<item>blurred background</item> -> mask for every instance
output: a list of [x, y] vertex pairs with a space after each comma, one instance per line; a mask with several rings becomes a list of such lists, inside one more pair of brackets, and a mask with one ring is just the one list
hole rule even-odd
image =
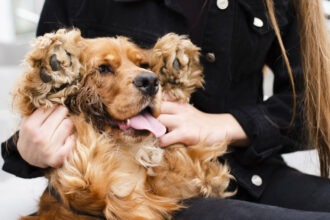
[[[14, 133], [18, 129], [19, 118], [11, 112], [10, 92], [15, 81], [23, 70], [21, 64], [25, 54], [30, 49], [29, 44], [35, 36], [36, 27], [44, 0], [0, 0], [0, 95], [0, 142], [4, 141]], [[15, 220], [23, 215], [27, 215], [36, 211], [39, 198], [46, 186], [47, 182], [45, 178], [25, 179], [19, 178], [0, 170], [0, 220]], [[298, 152], [282, 155], [289, 165], [306, 173], [314, 175], [319, 175], [318, 168], [318, 159], [315, 150]], [[269, 70], [265, 75], [264, 85], [265, 99], [271, 96], [273, 76]], [[328, 26], [330, 30], [330, 0], [323, 0], [325, 15], [328, 19]], [[0, 168], [4, 162], [0, 156]]]

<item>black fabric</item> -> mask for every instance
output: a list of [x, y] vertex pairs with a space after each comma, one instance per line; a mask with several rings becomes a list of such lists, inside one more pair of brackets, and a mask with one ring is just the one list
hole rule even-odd
[[266, 204], [300, 210], [312, 211], [321, 212], [330, 212], [330, 180], [321, 178], [314, 176], [303, 174], [292, 168], [288, 168], [285, 164], [282, 164], [273, 169], [272, 175], [269, 178], [269, 182], [264, 192], [257, 201], [261, 203]]
[[[271, 157], [261, 165], [266, 168], [267, 172], [257, 172], [258, 168], [251, 166], [249, 167], [239, 168], [239, 172], [247, 172], [250, 177], [249, 179], [233, 181], [231, 185], [231, 189], [237, 189], [238, 193], [233, 196], [232, 199], [243, 200], [286, 208], [300, 210], [318, 212], [330, 212], [330, 180], [310, 175], [304, 174], [286, 165], [281, 157]], [[246, 182], [252, 182], [252, 176], [256, 174], [261, 177], [262, 181], [267, 180], [267, 184], [263, 184], [259, 186], [246, 184]], [[232, 169], [238, 169], [235, 165]], [[243, 178], [239, 175], [240, 178]]]
[[205, 19], [206, 14], [204, 9], [207, 6], [208, 0], [193, 0], [195, 1], [187, 0], [178, 0], [179, 3], [186, 18], [189, 28], [189, 35], [192, 42], [196, 44], [201, 44], [202, 42], [203, 30], [203, 26]]
[[5, 162], [3, 166], [3, 170], [16, 175], [16, 176], [24, 178], [32, 178], [39, 177], [44, 175], [44, 172], [48, 169], [44, 169], [37, 167], [33, 166], [29, 164], [24, 160], [23, 160], [18, 151], [16, 145], [16, 141], [14, 140], [18, 140], [19, 134], [19, 132], [16, 132], [16, 134], [12, 136], [9, 140], [6, 141], [1, 144], [1, 154]]
[[[292, 113], [292, 94], [290, 81], [276, 37], [267, 16], [266, 10], [262, 0], [229, 0], [229, 7], [223, 10], [219, 9], [216, 4], [217, 0], [209, 0], [204, 10], [205, 15], [201, 28], [202, 32], [201, 39], [195, 41], [201, 48], [201, 60], [204, 66], [205, 82], [205, 89], [198, 90], [192, 97], [191, 101], [197, 109], [210, 113], [230, 113], [236, 118], [252, 141], [251, 145], [245, 148], [232, 148], [230, 153], [226, 158], [236, 179], [239, 190], [239, 195], [246, 191], [246, 199], [250, 201], [261, 201], [265, 192], [273, 181], [280, 183], [279, 179], [272, 179], [273, 171], [283, 164], [278, 157], [282, 153], [305, 149], [302, 138], [303, 110], [299, 101], [303, 83], [299, 47], [299, 39], [294, 8], [289, 0], [280, 0], [274, 1], [278, 21], [297, 85], [298, 103], [297, 116], [292, 127], [288, 128]], [[41, 16], [37, 32], [38, 36], [62, 27], [76, 27], [80, 29], [83, 36], [89, 38], [107, 36], [125, 35], [142, 47], [151, 47], [158, 38], [170, 32], [174, 32], [178, 34], [189, 34], [191, 28], [182, 7], [177, 0], [102, 0], [95, 1], [89, 0], [46, 0]], [[22, 177], [32, 177], [43, 174], [29, 166], [19, 155], [13, 142], [10, 139], [8, 150], [4, 156], [5, 162], [3, 169]], [[275, 73], [274, 95], [267, 100], [263, 101], [262, 80], [262, 66], [267, 63]], [[254, 186], [251, 181], [251, 177], [256, 174], [262, 177], [263, 183], [260, 187]], [[256, 17], [263, 21], [263, 27], [258, 27], [253, 24]], [[205, 59], [207, 53], [213, 53], [215, 57], [215, 62]], [[278, 161], [271, 164], [267, 161]], [[295, 184], [303, 184], [301, 181]]]
[[196, 198], [189, 200], [185, 203], [188, 208], [176, 214], [174, 218], [177, 220], [323, 220], [330, 219], [330, 213], [324, 212], [316, 212], [302, 211], [291, 209], [282, 208], [274, 206], [260, 204], [238, 200], [227, 199], [211, 198]]
[[303, 174], [294, 169], [287, 167], [280, 158], [270, 158], [263, 163], [270, 171], [269, 183], [262, 193], [259, 197], [251, 195], [251, 189], [244, 188], [241, 184], [234, 186], [238, 183], [233, 182], [233, 188], [238, 188], [238, 192], [232, 199], [206, 198], [196, 198], [186, 201], [185, 204], [188, 208], [176, 213], [175, 219], [182, 220], [192, 220], [196, 219], [211, 220], [223, 219], [228, 220], [283, 220], [288, 219], [292, 220], [323, 219], [321, 220], [330, 219], [330, 180]]

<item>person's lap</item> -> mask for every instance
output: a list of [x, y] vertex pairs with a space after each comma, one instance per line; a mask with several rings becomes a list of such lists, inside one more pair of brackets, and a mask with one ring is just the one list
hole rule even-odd
[[[330, 219], [330, 180], [301, 173], [298, 171], [282, 164], [273, 174], [267, 187], [261, 197], [252, 202], [235, 199], [205, 198], [197, 198], [186, 201], [188, 208], [177, 213], [175, 219], [180, 220], [187, 219], [191, 220], [198, 219], [209, 220], [223, 219], [230, 220], [234, 219], [245, 220], [268, 220], [288, 219], [293, 220], [297, 219], [302, 220], [307, 219], [311, 220], [318, 219]], [[248, 194], [242, 198], [249, 198]], [[245, 194], [248, 192], [244, 192], [240, 194]]]
[[210, 198], [197, 198], [186, 201], [186, 205], [190, 207], [179, 212], [175, 215], [174, 219], [179, 220], [216, 220], [220, 219], [229, 220], [298, 220], [321, 220], [330, 219], [330, 213], [324, 212], [314, 212], [289, 209], [273, 206], [255, 203], [239, 200], [232, 199]]
[[262, 195], [259, 200], [260, 203], [283, 207], [293, 209], [309, 211], [313, 211], [330, 212], [330, 180], [323, 178], [304, 174], [296, 170], [286, 166], [282, 166], [273, 173], [269, 183], [268, 183], [267, 187]]

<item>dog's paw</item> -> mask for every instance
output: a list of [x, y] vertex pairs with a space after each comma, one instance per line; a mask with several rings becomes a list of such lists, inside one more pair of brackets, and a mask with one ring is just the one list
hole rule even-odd
[[84, 67], [82, 64], [81, 57], [84, 46], [83, 39], [78, 30], [67, 30], [61, 29], [54, 33], [49, 33], [37, 38], [33, 44], [33, 50], [27, 54], [24, 64], [25, 64], [25, 69], [24, 73], [18, 82], [17, 88], [13, 91], [14, 101], [14, 105], [22, 115], [28, 115], [32, 113], [34, 109], [43, 106], [51, 106], [54, 104], [63, 104], [67, 96], [76, 92], [81, 78], [81, 74], [84, 73]]
[[150, 54], [150, 64], [152, 71], [158, 74], [166, 98], [175, 101], [187, 102], [190, 98], [190, 95], [194, 92], [196, 88], [202, 87], [203, 81], [202, 67], [199, 61], [200, 49], [196, 46], [185, 36], [180, 36], [173, 33], [169, 33], [157, 41]]
[[[50, 33], [43, 36], [37, 38], [34, 44], [34, 51], [28, 55], [27, 62], [33, 67], [38, 68], [39, 72], [39, 77], [42, 82], [51, 86], [54, 91], [60, 88], [64, 85], [69, 85], [78, 80], [80, 76], [81, 66], [80, 60], [82, 47], [82, 39], [79, 31], [73, 30], [68, 31], [64, 29], [60, 29], [55, 33]], [[37, 69], [34, 71], [38, 72]]]
[[[42, 60], [40, 75], [40, 79], [45, 83], [53, 83], [55, 88], [65, 83], [70, 83], [77, 77], [79, 73], [79, 69], [73, 68], [72, 62], [72, 58], [71, 54], [64, 49], [61, 45], [51, 47], [50, 54], [46, 58]], [[76, 60], [76, 56], [73, 59]]]

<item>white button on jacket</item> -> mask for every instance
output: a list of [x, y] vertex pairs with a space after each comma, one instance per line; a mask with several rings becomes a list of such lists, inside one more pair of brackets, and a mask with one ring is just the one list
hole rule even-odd
[[229, 4], [229, 0], [217, 0], [217, 7], [222, 10], [226, 9], [227, 8]]
[[260, 18], [255, 17], [253, 23], [256, 27], [263, 27], [264, 23]]
[[258, 175], [253, 175], [251, 179], [251, 182], [256, 186], [261, 186], [262, 184], [262, 178]]

